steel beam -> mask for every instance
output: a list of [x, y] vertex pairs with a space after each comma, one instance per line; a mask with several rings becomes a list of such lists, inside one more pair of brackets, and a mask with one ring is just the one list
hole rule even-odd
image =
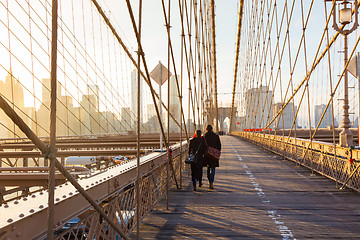
[[[45, 236], [47, 229], [46, 214], [48, 193], [46, 191], [42, 191], [23, 199], [10, 202], [4, 205], [0, 206], [0, 239], [37, 239]], [[100, 202], [119, 192], [126, 186], [135, 181], [136, 177], [136, 159], [125, 163], [108, 168], [105, 172], [97, 172], [91, 177], [78, 180], [78, 182], [95, 201]], [[55, 226], [59, 228], [68, 221], [82, 213], [90, 209], [91, 205], [76, 191], [75, 187], [68, 183], [56, 187], [55, 192]], [[144, 176], [153, 171], [167, 161], [166, 153], [161, 153], [155, 152], [141, 157], [140, 176]], [[173, 156], [180, 155], [180, 144], [171, 146], [173, 150]], [[183, 149], [187, 147], [187, 142], [183, 141]]]
[[[16, 186], [27, 187], [40, 186], [47, 187], [48, 183], [48, 174], [47, 172], [45, 173], [0, 173], [0, 186], [7, 186], [5, 187]], [[66, 178], [60, 173], [56, 173], [55, 176], [55, 184], [58, 185], [66, 182]]]
[[[57, 157], [81, 156], [106, 156], [127, 155], [135, 155], [137, 150], [135, 149], [129, 149], [127, 150], [123, 149], [119, 149], [121, 150], [88, 150], [66, 151], [58, 151], [57, 153]], [[0, 151], [0, 158], [35, 158], [44, 157], [44, 156], [41, 152], [33, 151], [11, 151], [4, 152]], [[144, 150], [140, 150], [141, 154], [145, 154], [146, 153], [151, 152], [151, 150], [147, 149], [142, 149]]]
[[[94, 148], [92, 149], [111, 148], [133, 148], [137, 147], [136, 142], [101, 142], [97, 143], [91, 142], [92, 143], [86, 142], [81, 143], [75, 142], [77, 143], [57, 143], [57, 148], [60, 149], [80, 149], [84, 148], [89, 149]], [[4, 144], [0, 144], [0, 150], [9, 149], [13, 149], [30, 150], [37, 149], [37, 148], [34, 144], [28, 143], [8, 143]], [[159, 144], [160, 143], [156, 142], [150, 141], [152, 142], [142, 142], [140, 146], [142, 147], [140, 148], [157, 148]], [[171, 144], [174, 144], [179, 141], [171, 141]]]

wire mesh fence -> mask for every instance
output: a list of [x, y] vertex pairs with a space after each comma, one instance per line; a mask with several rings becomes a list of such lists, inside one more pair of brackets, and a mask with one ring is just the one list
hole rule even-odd
[[359, 179], [360, 175], [358, 170], [360, 163], [358, 160], [353, 160], [358, 153], [358, 150], [353, 150], [337, 147], [336, 156], [332, 144], [322, 143], [316, 142], [312, 147], [309, 140], [299, 139], [293, 139], [293, 142], [287, 143], [281, 136], [275, 137], [271, 135], [251, 133], [242, 133], [238, 132], [233, 134], [242, 138], [243, 139], [259, 146], [282, 156], [304, 166], [340, 183], [344, 184], [348, 187], [360, 192], [360, 183]]

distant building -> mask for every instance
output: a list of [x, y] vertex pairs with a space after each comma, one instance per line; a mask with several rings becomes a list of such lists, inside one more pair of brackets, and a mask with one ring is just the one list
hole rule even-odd
[[[291, 129], [292, 125], [294, 121], [294, 114], [296, 113], [297, 109], [297, 107], [291, 102], [286, 105], [286, 106], [279, 116], [275, 119], [273, 126], [277, 129]], [[283, 103], [275, 103], [273, 106], [273, 117], [275, 117], [282, 108], [283, 107]], [[297, 121], [295, 121], [295, 124], [293, 128], [297, 127]]]
[[[137, 70], [133, 70], [131, 73], [131, 104], [130, 109], [134, 116], [137, 116], [137, 104], [138, 100], [137, 91], [138, 82], [137, 75]], [[140, 87], [141, 91], [140, 98], [140, 108], [141, 112], [140, 117], [140, 122], [143, 123], [143, 117], [144, 113], [142, 112], [144, 108], [144, 97], [145, 93], [144, 84], [145, 80], [141, 76], [140, 83]], [[134, 117], [133, 116], [131, 123], [132, 129], [135, 130], [137, 125], [137, 119]]]
[[131, 131], [131, 117], [130, 108], [128, 107], [125, 107], [121, 108], [121, 114], [120, 127], [120, 131], [123, 132]]
[[5, 138], [10, 137], [8, 136], [9, 132], [8, 130], [9, 126], [8, 118], [6, 118], [4, 113], [1, 113], [0, 116], [0, 123], [1, 121], [0, 128], [0, 138]]
[[[98, 87], [95, 85], [88, 85], [85, 96], [83, 95], [78, 107], [74, 107], [72, 96], [61, 95], [62, 87], [59, 81], [57, 84], [57, 110], [56, 133], [59, 136], [71, 136], [85, 134], [95, 134], [99, 132], [99, 126], [98, 107], [99, 103], [98, 98]], [[50, 79], [46, 78], [42, 80], [42, 95], [41, 97], [42, 103], [36, 113], [37, 115], [37, 121], [38, 125], [37, 130], [40, 136], [49, 136], [50, 120], [50, 94], [51, 84]]]
[[147, 114], [146, 118], [147, 120], [144, 124], [145, 130], [143, 131], [148, 132], [155, 132], [160, 131], [160, 129], [157, 116], [156, 113], [155, 106], [152, 104], [147, 104]]
[[[332, 126], [332, 109], [330, 104], [329, 107], [326, 112], [322, 121], [319, 126], [319, 128], [327, 128], [328, 126]], [[315, 127], [317, 126], [324, 111], [326, 107], [326, 105], [325, 104], [321, 104], [319, 105], [315, 105], [314, 111], [315, 123]], [[335, 127], [337, 125], [336, 121], [334, 119], [335, 123]]]
[[[121, 131], [121, 124], [116, 114], [110, 111], [99, 111], [99, 95], [100, 93], [98, 85], [88, 85], [82, 96], [78, 106], [74, 107], [73, 96], [61, 95], [62, 87], [59, 81], [57, 83], [57, 103], [56, 136], [68, 136], [94, 134], [111, 133], [115, 133]], [[10, 103], [15, 105], [14, 109], [24, 121], [38, 136], [49, 137], [50, 119], [51, 85], [50, 79], [46, 78], [42, 79], [42, 91], [40, 99], [41, 103], [37, 111], [35, 107], [24, 107], [24, 94], [23, 87], [17, 79], [8, 74], [4, 82], [0, 80], [0, 87], [1, 93]], [[0, 138], [26, 137], [21, 131], [3, 111], [0, 111]], [[130, 108], [122, 112], [124, 125], [123, 131], [131, 131], [130, 123]]]
[[[175, 75], [174, 75], [170, 77], [168, 81], [168, 84], [170, 84], [170, 105], [169, 110], [172, 115], [176, 120], [179, 124], [181, 120], [181, 110], [179, 102], [178, 90], [177, 86], [176, 79]], [[174, 120], [170, 117], [169, 125], [170, 132], [179, 132], [180, 130], [179, 126], [176, 124]], [[179, 79], [180, 79], [179, 75], [178, 78]]]
[[80, 120], [84, 125], [84, 131], [82, 131], [82, 134], [96, 134], [101, 132], [100, 130], [105, 128], [107, 126], [102, 126], [101, 124], [101, 120], [99, 110], [99, 96], [94, 94], [98, 93], [97, 87], [93, 85], [88, 85], [87, 94], [83, 95], [81, 100], [80, 103]]
[[[191, 134], [193, 134], [195, 132], [196, 128], [195, 123], [192, 119], [188, 119], [186, 123], [187, 129], [187, 130], [190, 134], [190, 136], [192, 136]], [[198, 128], [199, 129], [203, 130], [204, 129]]]
[[358, 128], [358, 119], [355, 115], [355, 120], [351, 121], [351, 123], [350, 123], [352, 128]]
[[[45, 78], [43, 79], [42, 80], [42, 95], [41, 100], [43, 105], [44, 104], [48, 109], [50, 108], [51, 96], [51, 81], [49, 78]], [[59, 82], [57, 82], [57, 97], [58, 99], [61, 95], [61, 86]]]
[[[120, 132], [121, 128], [120, 127], [120, 123], [114, 113], [109, 111], [102, 111], [100, 115], [100, 122], [103, 127], [100, 132], [103, 133], [113, 133]], [[105, 129], [106, 131], [103, 130]]]
[[155, 115], [151, 116], [153, 117], [148, 118], [147, 122], [145, 123], [144, 124], [145, 130], [143, 131], [151, 133], [157, 132], [160, 132], [160, 127], [157, 116]]
[[[20, 83], [15, 77], [10, 74], [8, 74], [5, 79], [5, 82], [0, 81], [0, 87], [1, 93], [6, 100], [12, 105], [12, 104], [16, 105], [15, 110], [26, 122], [27, 120], [25, 113], [24, 115], [25, 110], [24, 101], [24, 95], [23, 88]], [[24, 137], [25, 136], [19, 128], [14, 125], [13, 121], [9, 118], [7, 116], [1, 109], [0, 111], [0, 119], [2, 119], [0, 127], [2, 133], [6, 133], [5, 135], [1, 135], [1, 137], [6, 138], [12, 138], [18, 136]]]
[[156, 116], [156, 112], [154, 104], [147, 104], [147, 119], [149, 119], [154, 116]]
[[268, 121], [272, 120], [273, 113], [272, 102], [273, 97], [272, 95], [272, 91], [268, 90], [268, 86], [261, 86], [258, 88], [252, 88], [247, 90], [245, 94], [246, 104], [246, 113], [245, 128], [250, 128], [254, 129], [263, 128], [266, 126]]
[[235, 130], [231, 130], [234, 131], [243, 131], [244, 129], [246, 117], [242, 116], [241, 116], [237, 118], [236, 126]]

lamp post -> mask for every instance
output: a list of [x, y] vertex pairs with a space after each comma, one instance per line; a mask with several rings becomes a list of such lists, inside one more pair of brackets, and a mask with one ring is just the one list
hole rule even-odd
[[[337, 3], [339, 0], [331, 0], [335, 5], [332, 12], [333, 16], [333, 28], [338, 32], [344, 36], [344, 68], [348, 60], [348, 48], [347, 35], [354, 31], [358, 26], [358, 7], [357, 0], [351, 1], [345, 1], [340, 0], [342, 2], [338, 4]], [[344, 147], [348, 147], [353, 146], [353, 136], [350, 130], [349, 108], [348, 91], [348, 73], [349, 72], [345, 71], [344, 76], [344, 87], [343, 118], [342, 123], [343, 123], [342, 127], [343, 129], [339, 135], [339, 144]], [[350, 23], [351, 23], [352, 19], [352, 6], [354, 6], [355, 21], [353, 25], [350, 29], [345, 29], [345, 26]], [[339, 28], [336, 18], [336, 5], [338, 5], [339, 11], [339, 21], [342, 26]]]

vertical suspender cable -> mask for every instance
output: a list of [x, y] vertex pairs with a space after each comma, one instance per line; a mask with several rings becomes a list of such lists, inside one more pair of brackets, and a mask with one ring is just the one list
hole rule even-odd
[[230, 123], [229, 132], [230, 134], [233, 126], [234, 110], [234, 103], [236, 87], [237, 74], [238, 68], [238, 64], [240, 45], [240, 38], [241, 32], [242, 18], [243, 10], [244, 0], [242, 0], [240, 1], [239, 12], [237, 37], [236, 50], [235, 64], [234, 77], [233, 90], [232, 95], [232, 99], [230, 117]]
[[[337, 152], [335, 136], [335, 124], [334, 111], [334, 107], [333, 98], [331, 98], [331, 109], [332, 127], [333, 142], [334, 152], [334, 156], [337, 156]], [[333, 80], [331, 68], [331, 61], [330, 50], [328, 53], [328, 59], [329, 77], [329, 81], [330, 91], [332, 94], [333, 90], [333, 86], [332, 82]], [[326, 36], [327, 41], [326, 43], [328, 47], [329, 45], [329, 36], [328, 25], [328, 21], [326, 21]], [[327, 11], [327, 7], [326, 2], [324, 2], [325, 20], [327, 20], [327, 15], [328, 17]], [[336, 184], [336, 188], [338, 188], [338, 179], [337, 177], [335, 178]], [[333, 11], [334, 3], [331, 9], [330, 14], [331, 16], [331, 11]]]
[[[55, 158], [56, 146], [56, 113], [57, 81], [56, 77], [57, 63], [57, 22], [58, 14], [57, 16], [58, 6], [58, 0], [52, 0], [52, 27], [51, 50], [51, 95], [50, 118], [50, 142], [49, 153]], [[54, 236], [54, 195], [55, 181], [54, 177], [55, 173], [55, 165], [54, 160], [50, 158], [49, 180], [48, 189], [49, 194], [48, 197], [48, 225], [47, 236], [49, 240], [53, 240]]]
[[[185, 115], [184, 114], [182, 102], [183, 86], [183, 66], [184, 42], [184, 36], [185, 38], [184, 32], [184, 28], [182, 28], [181, 43], [180, 51], [181, 53], [180, 72], [181, 76], [180, 91], [179, 99], [181, 107], [180, 112], [181, 110], [181, 116]], [[182, 187], [182, 169], [183, 165], [182, 160], [182, 141], [183, 125], [183, 121], [180, 121], [180, 181], [179, 179], [180, 190]], [[183, 21], [183, 10], [182, 12], [180, 7], [181, 21]], [[186, 130], [186, 125], [185, 118], [184, 119], [185, 128]], [[184, 0], [182, 1], [182, 5], [184, 4]], [[185, 129], [185, 133], [187, 136], [187, 132]]]
[[139, 3], [139, 8], [138, 37], [139, 41], [138, 42], [138, 53], [137, 51], [138, 56], [137, 60], [138, 62], [137, 77], [137, 168], [136, 189], [136, 221], [137, 219], [136, 226], [136, 239], [140, 239], [140, 126], [141, 116], [140, 101], [141, 101], [140, 97], [141, 87], [140, 83], [141, 79], [140, 75], [141, 57], [142, 53], [140, 43], [141, 43], [141, 39], [142, 9], [142, 0], [140, 0]]
[[217, 81], [216, 62], [216, 48], [215, 29], [215, 0], [211, 0], [211, 11], [212, 29], [212, 37], [213, 53], [214, 75], [213, 82], [214, 80], [214, 89], [215, 107], [215, 112], [216, 116], [215, 121], [215, 130], [217, 134], [219, 132], [218, 121], [218, 110], [217, 91]]
[[[192, 25], [193, 25], [192, 21], [192, 17], [193, 1], [190, 1], [189, 11], [187, 10], [187, 6], [185, 6], [186, 13], [187, 17], [188, 32], [189, 50], [189, 57], [188, 55], [190, 69], [188, 70], [189, 74], [189, 84], [191, 101], [192, 109], [192, 124], [195, 132], [196, 126], [196, 116], [195, 112], [196, 106], [195, 107], [196, 101], [196, 87], [195, 80], [194, 81], [194, 85], [192, 89], [191, 84], [191, 79], [195, 79], [195, 71], [195, 66], [192, 47]], [[192, 77], [190, 76], [191, 74], [192, 72]]]
[[[169, 209], [169, 197], [170, 177], [170, 164], [171, 158], [169, 149], [170, 143], [170, 118], [169, 114], [170, 110], [170, 90], [171, 80], [169, 76], [168, 83], [168, 89], [167, 96], [168, 100], [167, 107], [168, 105], [167, 118], [167, 150], [166, 148], [167, 154], [167, 160], [166, 169], [167, 175], [166, 204], [166, 209]], [[166, 27], [167, 28], [167, 32], [170, 32], [170, 0], [169, 0], [168, 5], [168, 19]], [[170, 70], [170, 37], [168, 37], [168, 59], [167, 66], [169, 72]], [[176, 174], [174, 174], [174, 178], [176, 181]]]

